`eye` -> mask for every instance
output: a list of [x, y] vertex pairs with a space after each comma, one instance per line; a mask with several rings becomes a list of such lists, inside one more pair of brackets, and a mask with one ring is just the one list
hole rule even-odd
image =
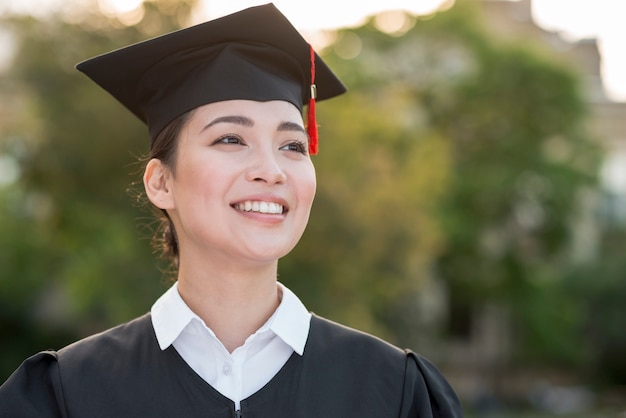
[[304, 155], [307, 155], [308, 151], [308, 147], [305, 141], [294, 141], [292, 142], [288, 143], [280, 148], [282, 150], [296, 152], [300, 153]]
[[245, 143], [241, 137], [237, 135], [233, 134], [227, 134], [220, 137], [215, 141], [214, 141], [213, 145], [229, 144], [240, 145], [245, 145]]

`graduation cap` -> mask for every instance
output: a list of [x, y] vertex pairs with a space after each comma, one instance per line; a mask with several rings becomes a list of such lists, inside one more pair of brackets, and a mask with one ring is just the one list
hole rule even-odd
[[315, 120], [315, 100], [324, 100], [346, 92], [345, 87], [280, 11], [272, 3], [246, 9], [230, 15], [134, 44], [81, 62], [76, 67], [113, 96], [148, 126], [152, 141], [165, 126], [177, 117], [199, 106], [219, 101], [241, 99], [260, 101], [281, 100], [290, 102], [302, 111], [304, 105], [309, 104], [307, 129], [310, 137], [310, 153], [317, 153], [317, 126]]

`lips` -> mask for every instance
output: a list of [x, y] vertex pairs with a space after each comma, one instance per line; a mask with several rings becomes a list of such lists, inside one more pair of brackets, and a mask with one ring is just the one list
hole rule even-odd
[[267, 214], [283, 214], [285, 210], [284, 205], [274, 202], [262, 201], [250, 200], [240, 202], [233, 205], [234, 208], [240, 211], [249, 212], [253, 212]]

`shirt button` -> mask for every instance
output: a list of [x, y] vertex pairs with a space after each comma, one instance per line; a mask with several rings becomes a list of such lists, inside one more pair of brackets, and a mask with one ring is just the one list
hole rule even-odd
[[230, 374], [232, 369], [230, 364], [229, 363], [225, 363], [223, 366], [223, 367], [222, 371], [224, 375], [228, 375]]

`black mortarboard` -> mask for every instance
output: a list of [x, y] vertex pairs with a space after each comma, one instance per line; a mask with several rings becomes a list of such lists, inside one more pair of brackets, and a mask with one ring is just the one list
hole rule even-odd
[[[292, 103], [301, 110], [304, 104], [309, 103], [309, 131], [316, 129], [314, 111], [315, 99], [322, 100], [336, 96], [346, 91], [345, 87], [286, 18], [271, 4], [246, 9], [236, 13], [122, 48], [79, 63], [76, 67], [106, 90], [148, 126], [152, 140], [169, 122], [186, 112], [202, 105], [223, 100], [244, 99], [261, 101], [284, 100]], [[317, 138], [312, 138], [312, 152], [316, 152]]]

